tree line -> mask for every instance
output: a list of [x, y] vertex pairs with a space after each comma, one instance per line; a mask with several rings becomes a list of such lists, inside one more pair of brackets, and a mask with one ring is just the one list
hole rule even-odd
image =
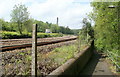
[[0, 22], [2, 26], [2, 30], [5, 31], [11, 31], [20, 33], [22, 35], [23, 33], [27, 33], [32, 32], [32, 26], [34, 23], [39, 25], [38, 26], [37, 31], [40, 32], [44, 33], [46, 29], [50, 29], [53, 33], [59, 33], [68, 34], [72, 34], [74, 33], [73, 30], [72, 30], [67, 26], [68, 27], [60, 26], [56, 25], [58, 24], [54, 24], [47, 22], [45, 22], [33, 19], [32, 17], [31, 19], [29, 14], [30, 14], [28, 11], [26, 6], [22, 4], [17, 4], [19, 5], [15, 5], [10, 15], [11, 17], [11, 18], [10, 22], [8, 22], [1, 18], [0, 21]]
[[[120, 66], [120, 58], [118, 57], [120, 54], [120, 2], [91, 2], [91, 6], [93, 7], [93, 13], [92, 11], [89, 15], [89, 18], [93, 20], [95, 22], [94, 29], [94, 35], [95, 45], [98, 50], [103, 52], [107, 54], [109, 57], [113, 59], [113, 63], [118, 66]], [[116, 6], [114, 7], [110, 7], [110, 5]], [[117, 66], [116, 69], [118, 68]]]
[[[82, 20], [83, 26], [79, 33], [80, 35], [80, 39], [81, 41], [85, 41], [87, 44], [91, 39], [94, 40], [95, 46], [96, 49], [101, 52], [105, 53], [112, 61], [115, 66], [116, 71], [120, 72], [120, 57], [119, 59], [120, 53], [120, 1], [118, 2], [91, 2], [91, 6], [93, 7], [93, 12], [92, 12], [88, 14], [88, 18], [89, 19], [85, 18]], [[94, 26], [91, 26], [91, 23], [87, 20], [91, 20], [95, 22]]]

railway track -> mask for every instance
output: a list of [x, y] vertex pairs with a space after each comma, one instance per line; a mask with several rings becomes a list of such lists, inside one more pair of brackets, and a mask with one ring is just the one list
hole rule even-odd
[[[1, 46], [7, 46], [16, 45], [27, 44], [32, 43], [32, 38], [25, 38], [27, 39], [24, 38], [22, 39], [0, 39]], [[52, 41], [56, 40], [65, 39], [73, 37], [76, 37], [74, 36], [64, 36], [62, 37], [57, 37], [43, 38], [39, 38], [38, 37], [37, 42], [41, 42]]]
[[[67, 38], [60, 40], [62, 39], [57, 40], [45, 41], [41, 42], [37, 42], [37, 46], [41, 46], [45, 45], [58, 43], [72, 40], [76, 40], [78, 38], [76, 37], [70, 37], [68, 38], [67, 36]], [[7, 51], [7, 50], [20, 49], [21, 48], [32, 47], [32, 43], [28, 43], [26, 44], [16, 45], [6, 46], [2, 46], [0, 49], [1, 52]]]

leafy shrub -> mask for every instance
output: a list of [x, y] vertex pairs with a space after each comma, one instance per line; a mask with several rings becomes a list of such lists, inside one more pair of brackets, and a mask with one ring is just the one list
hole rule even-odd
[[7, 39], [15, 38], [20, 37], [20, 34], [16, 33], [18, 32], [13, 32], [3, 31], [2, 34], [2, 38]]

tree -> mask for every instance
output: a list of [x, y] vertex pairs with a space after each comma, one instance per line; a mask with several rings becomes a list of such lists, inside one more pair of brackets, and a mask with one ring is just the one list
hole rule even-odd
[[[107, 53], [110, 58], [113, 58], [113, 61], [119, 65], [120, 67], [120, 58], [116, 57], [120, 55], [120, 51], [119, 53], [120, 49], [120, 25], [119, 23], [120, 17], [117, 16], [120, 15], [120, 10], [118, 9], [120, 9], [119, 5], [120, 7], [120, 2], [112, 2], [114, 3], [106, 2], [92, 2], [91, 5], [93, 8], [93, 13], [91, 15], [94, 15], [93, 19], [92, 16], [90, 17], [94, 20], [95, 24], [94, 28], [95, 34], [95, 45], [97, 49], [104, 52], [105, 53]], [[109, 4], [110, 5], [119, 6], [115, 8], [108, 8]]]
[[[25, 22], [24, 21], [24, 25], [26, 29], [26, 31], [29, 32], [27, 33], [32, 32], [32, 26], [34, 22], [34, 19], [31, 18], [29, 19]], [[28, 27], [29, 27], [29, 28], [28, 29]]]
[[66, 34], [66, 31], [64, 27], [63, 26], [59, 26], [60, 28], [59, 29], [60, 33]]
[[68, 34], [73, 34], [73, 31], [67, 26], [65, 29], [65, 33]]
[[4, 19], [0, 19], [0, 25], [2, 30], [7, 30], [6, 25], [6, 21], [5, 23]]
[[5, 19], [0, 19], [0, 25], [2, 30], [5, 31], [15, 31], [15, 28], [12, 27], [15, 25], [11, 25], [14, 23], [7, 22], [3, 20]]
[[[82, 22], [83, 24], [83, 26], [80, 33], [83, 40], [88, 40], [86, 41], [93, 39], [94, 37], [94, 31], [92, 27], [90, 22], [89, 22], [87, 18], [83, 18]], [[91, 38], [88, 38], [89, 37]]]
[[53, 33], [59, 33], [59, 26], [55, 25], [57, 24], [52, 24], [51, 28], [50, 28]]
[[25, 22], [29, 19], [29, 12], [27, 11], [27, 7], [25, 5], [19, 4], [17, 5], [15, 5], [13, 11], [12, 9], [11, 17], [12, 17], [11, 21], [17, 23], [18, 30], [21, 35], [22, 35], [22, 34], [24, 23]]

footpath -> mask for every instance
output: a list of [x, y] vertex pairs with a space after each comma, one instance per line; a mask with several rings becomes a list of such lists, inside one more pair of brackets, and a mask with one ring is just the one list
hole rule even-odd
[[87, 75], [91, 77], [108, 77], [106, 76], [111, 77], [120, 77], [120, 76], [115, 76], [111, 71], [107, 62], [106, 61], [105, 56], [103, 56], [103, 55], [96, 52], [95, 52], [93, 56], [92, 56], [90, 60], [84, 69], [80, 74], [81, 75]]

